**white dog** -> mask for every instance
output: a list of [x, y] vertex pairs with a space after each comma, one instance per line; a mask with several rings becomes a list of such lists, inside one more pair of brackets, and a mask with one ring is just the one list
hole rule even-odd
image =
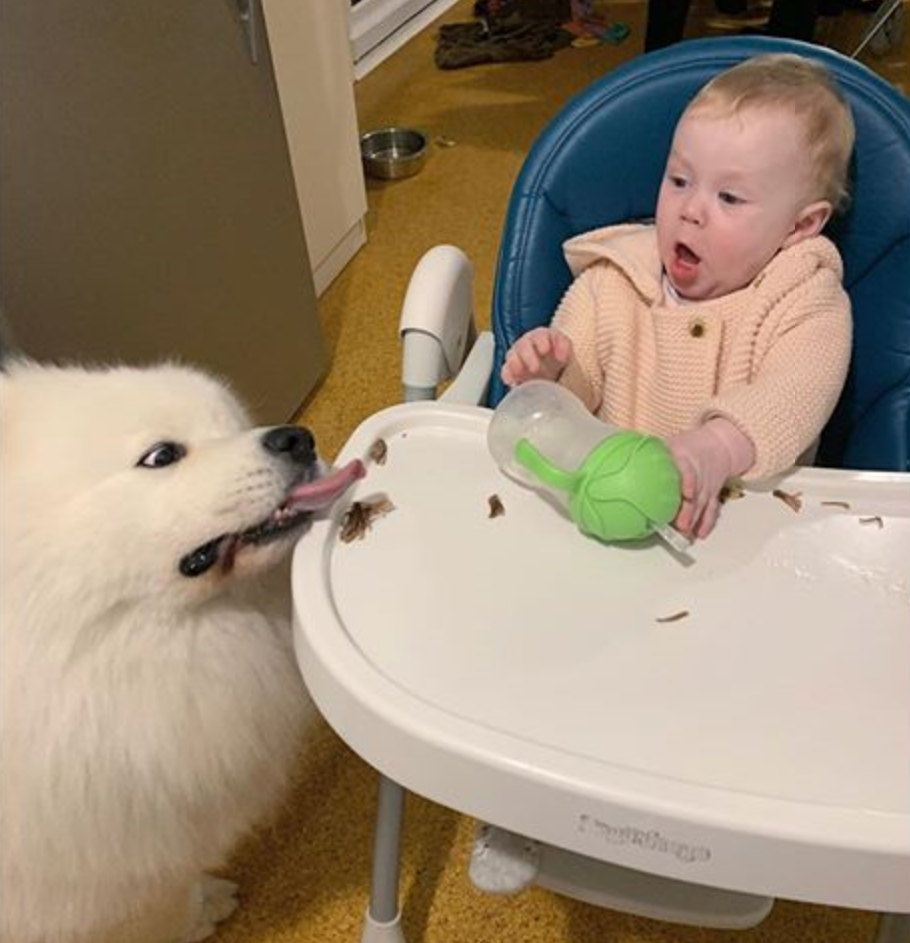
[[294, 426], [252, 429], [243, 408], [218, 380], [184, 367], [86, 369], [43, 366], [24, 361], [8, 364], [0, 376], [0, 564], [2, 568], [2, 755], [2, 853], [0, 937], [7, 943], [171, 943], [204, 939], [235, 906], [233, 885], [202, 873], [223, 863], [236, 841], [278, 806], [313, 711], [292, 656], [289, 625], [288, 551], [315, 510], [331, 503], [364, 471], [359, 462], [324, 476], [309, 432]]

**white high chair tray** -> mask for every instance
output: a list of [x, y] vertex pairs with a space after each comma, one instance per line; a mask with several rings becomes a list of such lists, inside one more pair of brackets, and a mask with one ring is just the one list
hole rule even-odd
[[[895, 912], [910, 912], [910, 475], [801, 469], [773, 483], [803, 502], [797, 512], [765, 488], [727, 502], [714, 534], [693, 546], [694, 564], [685, 567], [657, 540], [639, 545], [609, 545], [584, 537], [554, 504], [503, 476], [486, 451], [488, 410], [433, 402], [392, 407], [363, 422], [338, 459], [364, 458], [369, 471], [343, 502], [299, 543], [294, 556], [295, 643], [304, 678], [327, 721], [364, 760], [404, 787], [455, 809], [575, 852], [657, 875], [750, 893]], [[395, 504], [359, 541], [339, 540], [341, 517], [351, 502], [379, 495]], [[367, 457], [380, 437], [388, 446], [384, 465]], [[491, 518], [489, 498], [496, 494], [505, 513]]]

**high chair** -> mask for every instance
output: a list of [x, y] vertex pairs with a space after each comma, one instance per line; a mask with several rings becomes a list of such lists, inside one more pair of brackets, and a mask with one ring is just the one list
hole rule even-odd
[[[777, 897], [882, 912], [876, 943], [907, 943], [910, 926], [910, 248], [910, 103], [858, 62], [819, 47], [784, 40], [742, 37], [687, 42], [631, 61], [573, 98], [539, 136], [514, 186], [499, 254], [491, 332], [474, 337], [471, 263], [457, 247], [430, 249], [415, 271], [402, 311], [405, 403], [372, 416], [354, 433], [338, 460], [363, 457], [369, 472], [351, 496], [362, 507], [384, 497], [386, 513], [348, 541], [351, 504], [319, 522], [296, 550], [293, 571], [295, 642], [302, 673], [327, 721], [380, 775], [372, 890], [362, 938], [367, 943], [402, 943], [398, 861], [405, 789], [544, 843], [538, 884], [583, 900], [656, 918], [715, 927], [746, 928], [765, 918]], [[717, 529], [686, 568], [655, 542], [616, 547], [583, 537], [557, 508], [501, 475], [485, 447], [490, 410], [505, 393], [498, 376], [505, 350], [527, 329], [547, 323], [570, 279], [560, 246], [579, 231], [652, 215], [672, 131], [683, 106], [708, 78], [749, 55], [792, 50], [824, 61], [851, 101], [857, 127], [852, 207], [829, 231], [842, 251], [855, 320], [854, 353], [846, 389], [820, 443], [817, 468], [796, 469], [726, 505]], [[775, 499], [774, 490], [799, 497], [795, 508]], [[436, 402], [437, 387], [455, 377]]]

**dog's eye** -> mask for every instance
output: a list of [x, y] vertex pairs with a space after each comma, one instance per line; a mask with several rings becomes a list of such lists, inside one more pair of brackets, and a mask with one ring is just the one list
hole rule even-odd
[[186, 448], [178, 443], [170, 442], [160, 442], [150, 449], [138, 460], [137, 465], [152, 468], [160, 468], [177, 462], [186, 455]]

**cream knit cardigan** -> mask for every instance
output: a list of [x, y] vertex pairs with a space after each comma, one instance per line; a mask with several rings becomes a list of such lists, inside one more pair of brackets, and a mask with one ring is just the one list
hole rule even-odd
[[559, 381], [575, 392], [593, 414], [616, 425], [664, 437], [697, 425], [714, 415], [728, 418], [754, 442], [756, 459], [746, 478], [766, 477], [788, 468], [813, 444], [834, 409], [848, 370], [852, 334], [850, 302], [842, 286], [842, 262], [834, 245], [825, 237], [812, 237], [778, 253], [749, 286], [720, 298], [685, 306], [665, 300], [655, 231], [653, 225], [630, 224], [601, 229], [575, 237], [563, 246], [575, 279], [560, 303], [552, 324], [573, 340], [574, 356]]

